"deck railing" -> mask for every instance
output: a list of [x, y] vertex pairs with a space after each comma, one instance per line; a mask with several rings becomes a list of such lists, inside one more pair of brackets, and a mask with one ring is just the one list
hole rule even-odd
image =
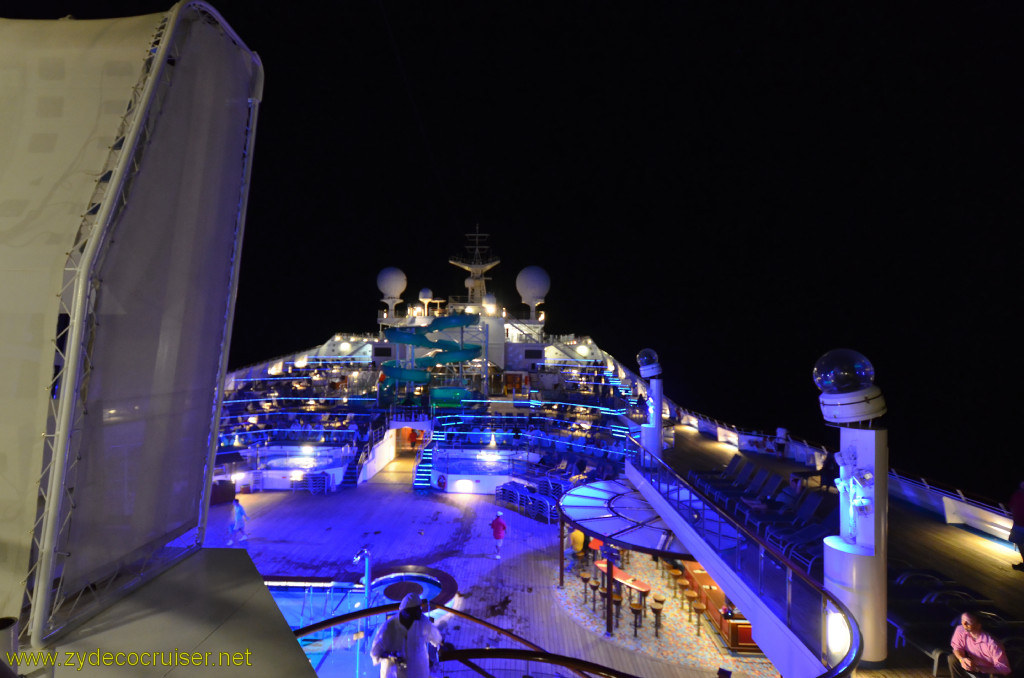
[[[737, 448], [745, 451], [762, 452], [766, 450], [744, 446], [742, 442], [758, 438], [768, 441], [777, 441], [774, 448], [783, 450], [779, 455], [810, 466], [832, 451], [824, 446], [789, 435], [782, 439], [773, 434], [743, 429], [698, 413], [679, 408], [684, 420], [692, 422], [701, 434], [716, 439], [720, 439], [719, 430], [729, 431], [741, 442]], [[997, 516], [1008, 517], [1009, 513], [1002, 503], [934, 480], [890, 468], [889, 473], [891, 494], [896, 494], [900, 486], [912, 486], [931, 495], [933, 504], [924, 507], [942, 514], [942, 496]], [[912, 499], [917, 502], [921, 497], [917, 496]], [[1003, 538], [1002, 533], [991, 532]]]
[[[781, 620], [788, 626], [804, 645], [820, 658], [827, 670], [820, 678], [852, 675], [863, 651], [863, 640], [857, 622], [846, 606], [805, 573], [802, 568], [736, 520], [678, 475], [659, 458], [641, 448], [634, 467], [668, 503], [769, 608]], [[840, 657], [830, 656], [827, 640], [827, 617], [830, 612], [839, 612], [849, 633], [850, 643], [848, 650]]]
[[[546, 652], [539, 646], [507, 630], [459, 610], [445, 606], [434, 607], [495, 632], [514, 642], [524, 645], [526, 649], [508, 648], [486, 648], [456, 649], [444, 646], [437, 655], [440, 663], [457, 662], [463, 664], [469, 672], [465, 675], [504, 676], [532, 676], [536, 677], [562, 675], [548, 672], [547, 667], [564, 667], [580, 678], [599, 676], [603, 678], [640, 678], [634, 675], [580, 659]], [[366, 618], [371, 618], [399, 611], [399, 603], [392, 603], [363, 610], [359, 610], [318, 622], [294, 631], [296, 638], [301, 638], [332, 629]], [[444, 670], [445, 675], [463, 675], [452, 671], [446, 666]], [[362, 649], [368, 654], [370, 643], [368, 639], [362, 645]], [[332, 643], [339, 648], [343, 643]]]

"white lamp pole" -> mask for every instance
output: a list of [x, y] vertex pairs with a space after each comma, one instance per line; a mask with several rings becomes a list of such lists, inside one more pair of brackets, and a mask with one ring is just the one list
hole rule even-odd
[[840, 496], [840, 534], [824, 538], [824, 586], [849, 608], [858, 622], [864, 641], [863, 662], [882, 662], [887, 656], [886, 591], [888, 468], [887, 429], [875, 427], [875, 420], [887, 412], [881, 389], [874, 385], [874, 368], [863, 355], [849, 349], [837, 349], [827, 353], [816, 362], [813, 373], [815, 382], [821, 391], [819, 401], [824, 419], [840, 428], [840, 446], [836, 456], [841, 471], [836, 483]]
[[641, 377], [648, 379], [648, 396], [647, 400], [648, 416], [648, 423], [642, 426], [641, 433], [641, 443], [647, 451], [658, 458], [662, 457], [662, 427], [663, 387], [661, 375], [662, 371], [657, 353], [652, 349], [647, 348], [641, 350], [637, 356]]

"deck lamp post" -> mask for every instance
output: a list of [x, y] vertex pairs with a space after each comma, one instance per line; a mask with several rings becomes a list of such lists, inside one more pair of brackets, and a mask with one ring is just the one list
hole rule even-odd
[[[863, 355], [848, 349], [836, 349], [825, 354], [814, 364], [813, 378], [821, 393], [819, 401], [824, 420], [840, 429], [840, 448], [835, 454], [841, 472], [835, 483], [840, 495], [840, 534], [824, 538], [824, 586], [850, 609], [857, 621], [864, 639], [863, 661], [881, 663], [887, 656], [886, 616], [887, 600], [886, 588], [888, 469], [887, 429], [877, 427], [877, 419], [887, 412], [882, 392], [874, 383], [874, 367]], [[829, 652], [840, 652], [842, 648], [830, 648]]]
[[643, 425], [641, 429], [641, 442], [644, 449], [657, 458], [661, 458], [662, 446], [662, 437], [661, 424], [663, 404], [663, 398], [662, 369], [660, 365], [658, 355], [653, 349], [644, 348], [637, 355], [637, 360], [641, 377], [648, 380], [647, 417], [648, 423]]
[[[371, 569], [371, 555], [369, 550], [364, 547], [357, 552], [353, 558], [352, 563], [357, 564], [362, 558], [365, 567], [364, 571], [365, 609], [370, 609], [371, 592], [372, 588]], [[367, 634], [369, 627], [369, 618], [364, 616], [362, 626], [362, 634], [356, 656], [356, 675], [359, 675], [359, 662], [363, 653], [363, 649], [369, 641]]]

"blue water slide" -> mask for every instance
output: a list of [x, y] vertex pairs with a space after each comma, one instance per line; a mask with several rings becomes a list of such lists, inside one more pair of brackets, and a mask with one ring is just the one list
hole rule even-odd
[[482, 354], [482, 346], [475, 344], [461, 344], [447, 339], [432, 340], [425, 336], [431, 332], [479, 324], [480, 316], [476, 314], [458, 314], [434, 318], [430, 325], [409, 327], [389, 327], [384, 330], [385, 337], [393, 343], [410, 345], [430, 351], [429, 355], [415, 359], [415, 368], [400, 366], [396, 360], [388, 361], [381, 366], [389, 384], [398, 381], [404, 381], [422, 384], [429, 383], [431, 378], [428, 367], [462, 362], [475, 359]]

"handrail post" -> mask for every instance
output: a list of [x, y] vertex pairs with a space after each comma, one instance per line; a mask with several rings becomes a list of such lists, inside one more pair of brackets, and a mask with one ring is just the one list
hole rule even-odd
[[559, 589], [564, 589], [565, 557], [565, 524], [563, 515], [561, 509], [559, 512], [559, 548], [560, 556], [559, 579]]

